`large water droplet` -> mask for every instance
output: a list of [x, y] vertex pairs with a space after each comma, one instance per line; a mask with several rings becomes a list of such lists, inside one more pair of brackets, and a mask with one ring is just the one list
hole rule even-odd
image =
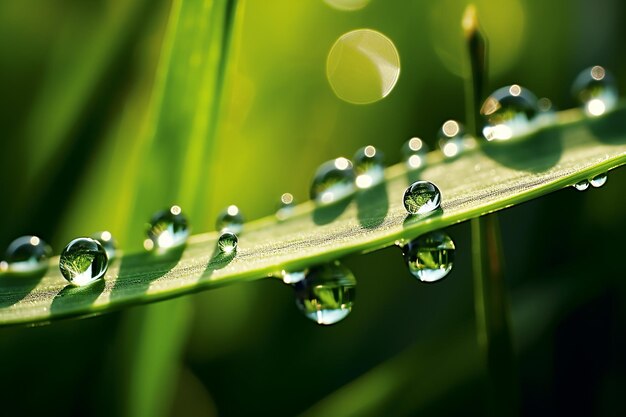
[[317, 204], [322, 205], [330, 204], [346, 197], [354, 193], [354, 184], [355, 178], [352, 163], [346, 158], [341, 157], [321, 164], [317, 169], [313, 180], [310, 192], [310, 196]]
[[117, 243], [109, 231], [101, 231], [93, 234], [91, 237], [99, 242], [105, 250], [107, 254], [108, 259], [111, 260], [115, 259], [117, 248]]
[[572, 93], [579, 101], [583, 105], [585, 113], [590, 116], [599, 116], [614, 108], [617, 103], [618, 95], [617, 88], [613, 76], [601, 66], [593, 66], [582, 71], [575, 80], [572, 89]]
[[495, 91], [486, 99], [481, 108], [480, 112], [485, 120], [485, 126], [483, 129], [483, 135], [489, 141], [505, 141], [518, 136], [531, 132], [534, 128], [533, 122], [538, 111], [537, 97], [527, 89], [515, 84], [509, 86], [503, 87]]
[[369, 188], [380, 183], [384, 180], [384, 173], [383, 154], [373, 146], [369, 145], [357, 150], [353, 158], [354, 166], [354, 171], [356, 176], [355, 183], [357, 187], [362, 189]]
[[444, 122], [438, 133], [439, 145], [440, 148], [445, 157], [449, 158], [453, 158], [459, 155], [466, 147], [466, 142], [467, 136], [464, 127], [460, 122], [453, 120], [449, 120]]
[[405, 163], [409, 169], [417, 169], [423, 167], [425, 163], [425, 157], [429, 150], [427, 145], [423, 141], [423, 140], [417, 137], [414, 137], [405, 142], [402, 148], [402, 153], [403, 159]]
[[387, 96], [394, 88], [399, 77], [400, 69], [399, 55], [393, 42], [382, 33], [369, 29], [357, 29], [342, 35], [335, 43], [329, 53], [327, 61], [327, 76], [332, 89], [338, 97], [348, 102], [356, 104], [368, 104], [379, 100]]
[[355, 294], [356, 279], [350, 270], [338, 262], [317, 266], [310, 269], [304, 278], [294, 284], [296, 304], [305, 316], [319, 324], [328, 325], [333, 324], [345, 318], [350, 312], [353, 305]]
[[149, 229], [147, 231], [148, 240], [144, 241], [144, 247], [149, 250], [155, 249], [158, 251], [165, 251], [169, 249], [179, 247], [185, 244], [189, 234], [189, 229], [186, 217], [182, 213], [180, 206], [175, 205], [170, 208], [156, 213], [151, 220]]
[[82, 286], [90, 284], [102, 278], [106, 272], [108, 265], [108, 258], [105, 250], [97, 240], [89, 238], [76, 238], [69, 243], [64, 249], [61, 254], [59, 262], [59, 267], [62, 274], [72, 285], [78, 286]]
[[363, 8], [369, 4], [370, 0], [324, 0], [328, 5], [336, 9], [344, 11], [355, 11]]
[[449, 273], [453, 266], [455, 249], [454, 243], [448, 234], [440, 231], [435, 231], [423, 235], [411, 241], [402, 248], [407, 266], [411, 274], [423, 282], [434, 282], [443, 278]]
[[243, 229], [244, 219], [239, 208], [235, 205], [230, 205], [221, 212], [218, 216], [216, 222], [216, 230], [221, 231], [227, 231], [231, 232], [235, 234], [240, 234]]
[[590, 185], [588, 181], [587, 180], [583, 180], [573, 185], [574, 188], [579, 191], [584, 191], [588, 189]]
[[29, 235], [20, 237], [12, 241], [5, 253], [5, 261], [2, 265], [2, 269], [17, 273], [27, 273], [43, 271], [48, 267], [48, 260], [52, 253], [50, 246], [44, 241], [38, 237]]
[[593, 187], [598, 188], [603, 186], [606, 182], [608, 177], [607, 178], [607, 173], [603, 173], [596, 176], [592, 178], [589, 182]]
[[281, 221], [286, 219], [292, 215], [294, 210], [295, 204], [294, 196], [290, 193], [283, 193], [280, 198], [279, 205], [276, 214], [277, 219]]
[[234, 253], [237, 249], [238, 245], [238, 237], [234, 233], [227, 231], [223, 231], [220, 235], [217, 242], [217, 245], [220, 252], [226, 255], [230, 255]]
[[427, 214], [439, 208], [441, 203], [441, 194], [437, 186], [428, 181], [416, 181], [406, 189], [403, 198], [404, 207], [410, 214]]

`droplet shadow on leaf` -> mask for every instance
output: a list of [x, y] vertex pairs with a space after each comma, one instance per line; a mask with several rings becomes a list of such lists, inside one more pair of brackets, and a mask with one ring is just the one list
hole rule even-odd
[[386, 185], [384, 182], [370, 188], [359, 191], [356, 197], [357, 208], [358, 212], [358, 219], [360, 224], [363, 228], [372, 229], [378, 227], [384, 220], [387, 214], [389, 207], [389, 203], [387, 193]]
[[9, 307], [23, 299], [37, 286], [41, 279], [45, 274], [47, 270], [45, 267], [40, 270], [29, 273], [21, 273], [9, 272], [1, 276], [0, 277], [0, 308], [4, 308]]
[[52, 314], [61, 314], [65, 311], [71, 310], [82, 307], [89, 308], [105, 289], [105, 280], [102, 279], [89, 285], [82, 287], [77, 287], [69, 284], [62, 289], [54, 298], [50, 308]]
[[224, 268], [226, 266], [234, 259], [238, 252], [235, 250], [227, 254], [220, 251], [216, 244], [214, 251], [208, 264], [204, 272], [203, 277], [207, 277], [211, 275], [213, 271]]
[[592, 121], [588, 125], [590, 130], [599, 142], [611, 144], [621, 144], [626, 142], [626, 136], [622, 133], [626, 131], [626, 118], [624, 118], [623, 112], [611, 112]]
[[409, 170], [406, 172], [408, 183], [411, 184], [417, 181], [423, 179], [421, 178], [423, 170], [422, 168], [418, 169]]
[[562, 151], [562, 144], [561, 135], [559, 131], [555, 129], [541, 130], [532, 135], [517, 140], [513, 139], [503, 143], [483, 143], [482, 150], [488, 157], [507, 167], [519, 170], [534, 172], [542, 172], [547, 170], [557, 164], [561, 157]]
[[[149, 287], [151, 282], [163, 276], [176, 266], [180, 260], [185, 248], [185, 244], [179, 247], [170, 249], [166, 252], [162, 253], [145, 252], [136, 255], [126, 256], [122, 260], [118, 274], [118, 278], [114, 286], [111, 291], [111, 300], [121, 297], [121, 293], [127, 291], [134, 293], [145, 293]], [[146, 264], [151, 265], [150, 271], [146, 272]], [[132, 282], [132, 285], [125, 285], [126, 282]]]
[[333, 221], [339, 217], [343, 213], [354, 197], [354, 195], [351, 195], [338, 201], [328, 205], [320, 206], [316, 207], [313, 212], [313, 221], [318, 225], [322, 225], [327, 224]]
[[443, 214], [443, 210], [441, 208], [437, 208], [437, 209], [425, 214], [408, 214], [403, 222], [403, 227], [406, 228], [411, 226], [416, 223], [421, 222], [427, 219], [431, 219], [432, 218], [441, 216]]

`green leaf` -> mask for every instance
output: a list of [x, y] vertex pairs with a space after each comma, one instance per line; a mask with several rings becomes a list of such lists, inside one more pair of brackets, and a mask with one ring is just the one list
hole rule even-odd
[[[112, 263], [104, 281], [87, 288], [68, 288], [57, 267], [57, 259], [52, 259], [48, 273], [40, 279], [6, 276], [1, 278], [3, 290], [0, 296], [0, 323], [4, 325], [43, 322], [62, 317], [86, 315], [109, 311], [126, 305], [150, 302], [222, 285], [265, 277], [284, 269], [299, 270], [311, 265], [332, 260], [351, 253], [369, 251], [392, 245], [399, 240], [412, 238], [423, 233], [521, 203], [592, 177], [626, 163], [626, 108], [621, 108], [597, 119], [583, 119], [577, 110], [559, 113], [559, 122], [511, 143], [491, 144], [467, 151], [458, 159], [446, 161], [438, 151], [428, 155], [426, 168], [422, 171], [407, 172], [403, 163], [387, 168], [385, 185], [358, 192], [354, 197], [318, 210], [310, 202], [298, 206], [292, 218], [280, 223], [272, 216], [247, 224], [236, 256], [231, 259], [222, 256], [215, 250], [216, 232], [193, 236], [184, 250], [164, 256], [142, 253], [129, 254]], [[429, 216], [408, 217], [400, 199], [404, 190], [418, 176], [436, 183], [442, 192], [442, 211]]]

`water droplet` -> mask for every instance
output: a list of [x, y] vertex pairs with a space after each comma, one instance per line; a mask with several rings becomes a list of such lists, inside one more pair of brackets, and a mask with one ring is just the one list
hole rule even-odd
[[369, 29], [356, 29], [341, 36], [332, 47], [327, 57], [327, 77], [334, 92], [341, 99], [354, 104], [368, 104], [378, 101], [390, 94], [397, 82], [400, 72], [400, 58], [395, 46], [391, 40], [379, 32]]
[[186, 243], [189, 233], [189, 229], [186, 217], [182, 213], [180, 206], [173, 205], [171, 208], [157, 212], [152, 218], [150, 223], [150, 227], [147, 232], [148, 239], [144, 243], [144, 247], [150, 250], [155, 249], [159, 251], [165, 251], [169, 249], [178, 247]]
[[438, 133], [439, 146], [445, 157], [449, 158], [453, 158], [459, 155], [466, 147], [465, 143], [467, 138], [464, 127], [461, 123], [454, 120], [449, 120], [444, 122]]
[[582, 71], [575, 80], [572, 89], [572, 93], [579, 101], [583, 106], [585, 113], [589, 116], [599, 116], [614, 108], [617, 103], [618, 97], [617, 88], [613, 76], [601, 66], [593, 66]]
[[296, 304], [305, 316], [319, 324], [326, 325], [333, 324], [345, 318], [350, 312], [353, 305], [355, 294], [356, 279], [350, 270], [338, 262], [322, 265], [311, 268], [304, 278], [294, 284]]
[[217, 242], [217, 245], [220, 252], [226, 255], [230, 255], [234, 253], [237, 249], [238, 245], [238, 239], [237, 235], [233, 233], [228, 231], [223, 231], [220, 235]]
[[505, 141], [518, 136], [531, 132], [535, 126], [533, 122], [538, 111], [537, 97], [527, 89], [515, 84], [498, 89], [494, 92], [486, 99], [481, 108], [480, 112], [485, 120], [485, 126], [483, 129], [483, 135], [489, 141]]
[[410, 139], [403, 145], [402, 150], [403, 159], [409, 169], [417, 169], [422, 167], [425, 163], [425, 157], [429, 150], [427, 145], [423, 141], [423, 140], [417, 137], [414, 137]]
[[59, 267], [62, 274], [72, 285], [78, 286], [82, 286], [90, 284], [102, 278], [106, 272], [108, 265], [108, 259], [106, 251], [103, 247], [97, 240], [89, 238], [76, 238], [69, 243], [64, 249], [61, 254], [59, 262]]
[[52, 253], [50, 246], [44, 241], [38, 237], [29, 235], [20, 237], [12, 241], [5, 253], [5, 263], [2, 268], [11, 272], [22, 273], [38, 272], [47, 269], [48, 265], [48, 260]]
[[588, 189], [590, 185], [588, 181], [587, 180], [583, 180], [573, 185], [574, 188], [579, 191], [584, 191]]
[[218, 216], [216, 222], [216, 230], [223, 232], [224, 231], [228, 231], [235, 234], [240, 234], [243, 229], [244, 219], [239, 208], [235, 205], [230, 205], [221, 212]]
[[279, 206], [276, 212], [276, 216], [279, 221], [283, 221], [292, 215], [295, 207], [295, 201], [293, 195], [290, 193], [283, 193], [280, 198]]
[[346, 197], [354, 193], [354, 185], [355, 177], [352, 164], [348, 159], [341, 157], [321, 164], [317, 169], [313, 180], [310, 192], [310, 196], [317, 204], [322, 205], [330, 204]]
[[406, 264], [411, 274], [423, 282], [434, 282], [442, 279], [449, 273], [453, 266], [455, 249], [454, 243], [448, 234], [440, 231], [435, 231], [423, 235], [411, 241], [402, 248]]
[[607, 173], [603, 173], [596, 176], [592, 178], [589, 182], [593, 187], [598, 188], [603, 186], [606, 182], [608, 177], [607, 178]]
[[101, 231], [94, 234], [90, 237], [96, 240], [100, 243], [107, 253], [108, 260], [112, 260], [115, 258], [117, 249], [117, 243], [110, 232], [106, 231]]
[[354, 171], [356, 176], [355, 183], [357, 187], [362, 189], [369, 188], [380, 183], [384, 180], [384, 173], [383, 154], [373, 146], [369, 145], [357, 150], [353, 158], [354, 166]]
[[344, 11], [355, 11], [363, 8], [369, 4], [370, 0], [324, 0], [328, 5], [336, 9]]
[[303, 280], [306, 276], [308, 274], [308, 270], [304, 269], [306, 270], [294, 271], [290, 271], [282, 270], [280, 274], [280, 276], [285, 284], [294, 284]]
[[403, 201], [405, 209], [411, 214], [427, 214], [439, 208], [441, 203], [441, 194], [438, 188], [432, 183], [428, 181], [416, 181], [405, 190]]

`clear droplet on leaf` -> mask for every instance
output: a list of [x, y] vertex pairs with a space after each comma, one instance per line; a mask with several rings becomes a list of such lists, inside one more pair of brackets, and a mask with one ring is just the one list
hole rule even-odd
[[238, 243], [238, 239], [237, 235], [233, 233], [228, 231], [223, 231], [220, 235], [217, 242], [217, 245], [220, 252], [226, 255], [230, 255], [237, 251]]
[[536, 96], [529, 90], [518, 85], [514, 84], [509, 86], [503, 87], [495, 91], [486, 99], [481, 108], [480, 112], [484, 119], [485, 123], [483, 130], [484, 137], [489, 141], [504, 141], [532, 132], [535, 127], [533, 123], [538, 111], [538, 105]]
[[618, 97], [617, 87], [614, 78], [606, 69], [601, 66], [593, 66], [582, 71], [575, 80], [572, 89], [572, 93], [582, 105], [587, 116], [599, 116], [614, 108], [617, 103]]
[[48, 265], [48, 260], [52, 254], [51, 247], [44, 241], [38, 237], [29, 235], [20, 237], [12, 241], [5, 252], [5, 263], [2, 268], [11, 272], [24, 273], [38, 272], [47, 269]]
[[427, 145], [425, 144], [423, 140], [417, 137], [413, 137], [406, 142], [405, 143], [402, 148], [402, 153], [403, 159], [408, 169], [417, 169], [423, 167], [425, 163], [425, 157], [429, 150]]
[[107, 253], [108, 260], [113, 260], [116, 256], [117, 247], [117, 243], [109, 231], [102, 231], [94, 233], [91, 237], [96, 240], [100, 243]]
[[310, 197], [319, 205], [325, 205], [333, 203], [353, 194], [355, 190], [354, 185], [355, 177], [352, 164], [348, 159], [341, 157], [321, 164], [317, 169], [311, 186]]
[[354, 171], [356, 176], [355, 181], [356, 186], [362, 189], [369, 188], [378, 184], [384, 180], [384, 171], [383, 154], [373, 146], [369, 145], [357, 150], [353, 158], [354, 166]]
[[464, 127], [460, 122], [453, 120], [449, 120], [444, 122], [438, 133], [439, 147], [446, 158], [453, 158], [461, 154], [465, 150], [467, 137]]
[[603, 173], [596, 176], [592, 178], [589, 182], [593, 187], [597, 188], [601, 187], [606, 183], [607, 179], [608, 178], [607, 173]]
[[437, 186], [428, 181], [416, 181], [406, 189], [403, 198], [404, 208], [411, 214], [426, 214], [432, 212], [440, 207], [441, 201], [441, 194]]
[[240, 234], [243, 229], [244, 219], [239, 208], [235, 205], [230, 205], [219, 214], [217, 218], [216, 225], [216, 230], [221, 231], [228, 231], [235, 234]]
[[76, 238], [69, 243], [64, 249], [61, 254], [59, 262], [59, 267], [62, 274], [72, 285], [79, 286], [84, 286], [92, 283], [104, 277], [108, 266], [108, 259], [106, 251], [97, 240], [89, 238]]
[[187, 220], [179, 206], [175, 205], [168, 209], [158, 212], [152, 217], [149, 228], [146, 233], [149, 239], [144, 242], [145, 247], [150, 250], [154, 249], [158, 251], [166, 251], [166, 250], [179, 247], [185, 244], [189, 235], [189, 229]]
[[588, 189], [590, 185], [588, 180], [583, 180], [573, 185], [574, 188], [579, 191], [584, 191]]
[[336, 323], [345, 318], [351, 311], [355, 295], [356, 279], [350, 270], [338, 262], [322, 265], [311, 268], [303, 279], [294, 284], [297, 307], [310, 319], [322, 325], [328, 325]]
[[450, 272], [453, 266], [455, 249], [454, 243], [448, 234], [440, 231], [435, 231], [423, 235], [411, 241], [402, 248], [406, 264], [410, 273], [421, 281], [426, 282], [434, 282], [442, 279]]

